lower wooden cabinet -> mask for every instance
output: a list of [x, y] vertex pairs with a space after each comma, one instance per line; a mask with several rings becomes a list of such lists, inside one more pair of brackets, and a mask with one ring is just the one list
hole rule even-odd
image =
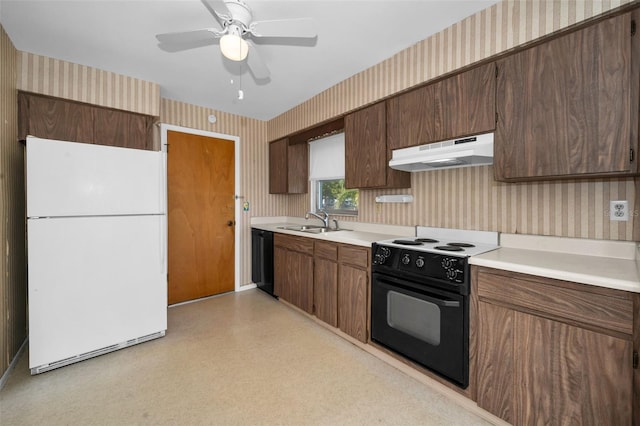
[[473, 272], [477, 283], [478, 305], [477, 328], [477, 401], [479, 406], [515, 425], [544, 424], [620, 425], [631, 424], [638, 402], [633, 392], [634, 382], [633, 353], [639, 348], [634, 348], [634, 303], [638, 306], [638, 296], [632, 293], [482, 268]]
[[340, 330], [364, 343], [369, 340], [368, 302], [370, 269], [369, 270], [370, 249], [362, 247], [339, 245], [338, 293], [338, 323]]
[[338, 245], [334, 243], [328, 242], [316, 241], [314, 255], [314, 312], [317, 318], [335, 327], [338, 327]]
[[274, 291], [277, 296], [320, 319], [328, 324], [365, 343], [368, 341], [369, 331], [369, 302], [370, 248], [364, 247], [342, 244], [276, 233], [274, 237]]
[[274, 238], [274, 293], [278, 296], [308, 313], [313, 313], [313, 239], [275, 233]]

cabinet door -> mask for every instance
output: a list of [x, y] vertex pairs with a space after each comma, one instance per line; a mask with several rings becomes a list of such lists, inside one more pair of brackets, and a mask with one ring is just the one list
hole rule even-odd
[[280, 246], [274, 246], [274, 294], [288, 301], [292, 301], [290, 296], [288, 280], [289, 274], [287, 270], [288, 260], [287, 262], [288, 255], [288, 251]]
[[153, 150], [153, 143], [151, 131], [152, 118], [148, 116], [123, 111], [99, 108], [95, 108], [95, 135], [94, 140], [96, 144], [139, 149]]
[[495, 137], [495, 175], [497, 180], [510, 180], [633, 172], [630, 153], [637, 123], [637, 109], [632, 107], [632, 102], [638, 103], [638, 94], [631, 90], [631, 20], [630, 13], [614, 17], [507, 57], [498, 62], [497, 92], [496, 96], [498, 119]]
[[478, 318], [477, 329], [478, 337], [477, 360], [477, 402], [479, 406], [493, 414], [512, 424], [516, 424], [514, 414], [514, 338], [514, 319], [515, 311], [488, 303], [478, 302]]
[[632, 413], [632, 345], [630, 341], [484, 302], [479, 302], [478, 348], [477, 353], [478, 401], [479, 406], [513, 424], [630, 424]]
[[388, 166], [386, 131], [386, 109], [384, 103], [379, 103], [370, 107], [351, 113], [345, 117], [345, 187], [350, 188], [362, 188], [381, 187], [386, 184], [386, 170]]
[[288, 139], [284, 139], [269, 143], [269, 194], [283, 194], [287, 193], [287, 158]]
[[435, 140], [445, 140], [489, 132], [495, 129], [495, 90], [496, 84], [495, 63], [491, 63], [457, 74], [438, 83], [435, 88]]
[[78, 142], [94, 143], [94, 133], [93, 124], [95, 108], [91, 106], [59, 99], [24, 94], [28, 100], [27, 114], [28, 114], [27, 124], [25, 125], [28, 135], [44, 138]]
[[386, 104], [382, 102], [345, 116], [345, 187], [350, 188], [403, 188], [410, 187], [410, 173], [394, 170], [388, 167], [388, 162], [391, 157], [391, 149], [387, 147], [386, 108]]
[[338, 262], [316, 257], [314, 264], [314, 281], [313, 285], [314, 299], [314, 311], [317, 318], [335, 327], [338, 327], [337, 294], [338, 270]]
[[514, 362], [515, 366], [516, 402], [517, 424], [568, 424], [619, 425], [631, 423], [632, 409], [632, 345], [629, 341], [524, 313], [515, 312], [516, 341]]
[[437, 140], [434, 109], [435, 99], [435, 86], [431, 84], [392, 98], [387, 101], [387, 143], [390, 150], [424, 144]]
[[287, 268], [289, 272], [288, 280], [291, 293], [289, 301], [299, 308], [310, 314], [313, 314], [313, 257], [299, 252], [292, 251], [288, 251]]
[[288, 145], [287, 150], [287, 193], [294, 194], [308, 193], [308, 143], [296, 143], [298, 144]]
[[366, 344], [368, 337], [367, 314], [367, 291], [369, 283], [369, 274], [367, 270], [352, 267], [348, 265], [340, 264], [339, 271], [338, 294], [338, 323], [340, 330]]

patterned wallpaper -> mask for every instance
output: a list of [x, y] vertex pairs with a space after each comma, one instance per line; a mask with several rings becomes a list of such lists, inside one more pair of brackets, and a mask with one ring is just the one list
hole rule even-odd
[[90, 67], [25, 52], [18, 52], [18, 76], [17, 85], [19, 90], [42, 94], [107, 107], [140, 113], [155, 116], [159, 116], [160, 102], [160, 88], [158, 84]]
[[25, 230], [24, 179], [24, 147], [17, 140], [17, 93], [16, 86], [17, 64], [17, 51], [1, 25], [0, 27], [0, 200], [0, 365], [0, 376], [4, 373], [26, 338], [26, 283]]
[[[593, 181], [575, 181], [510, 184], [494, 182], [492, 166], [416, 173], [412, 177], [412, 189], [407, 191], [361, 190], [359, 216], [355, 218], [345, 217], [341, 220], [392, 224], [437, 226], [498, 231], [502, 232], [620, 240], [640, 239], [633, 231], [634, 217], [628, 222], [611, 222], [607, 215], [609, 200], [626, 199], [634, 207], [638, 184], [632, 179]], [[329, 89], [270, 121], [268, 127], [268, 139], [272, 140], [343, 114], [419, 84], [524, 44], [631, 2], [627, 0], [557, 0], [553, 1], [505, 0], [454, 25]], [[376, 194], [412, 193], [416, 200], [411, 204], [375, 204]], [[301, 216], [309, 209], [309, 196], [289, 196], [289, 216]]]

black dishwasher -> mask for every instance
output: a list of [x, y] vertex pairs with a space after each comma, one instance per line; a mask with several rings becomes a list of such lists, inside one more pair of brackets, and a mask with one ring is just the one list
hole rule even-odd
[[274, 262], [273, 257], [273, 232], [252, 228], [252, 280], [257, 286], [260, 289], [275, 297], [274, 293], [273, 276], [273, 266]]

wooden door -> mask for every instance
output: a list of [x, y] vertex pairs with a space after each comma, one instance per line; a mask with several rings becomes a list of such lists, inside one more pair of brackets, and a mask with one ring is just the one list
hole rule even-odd
[[231, 291], [235, 288], [234, 278], [235, 190], [235, 154], [233, 141], [177, 132], [169, 131], [167, 136], [168, 148], [168, 299], [171, 304]]

